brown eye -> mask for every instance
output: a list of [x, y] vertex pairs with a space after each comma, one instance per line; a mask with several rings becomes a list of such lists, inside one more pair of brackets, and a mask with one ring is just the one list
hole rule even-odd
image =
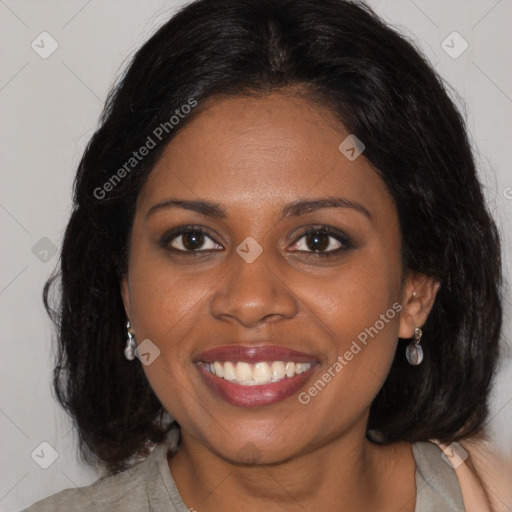
[[318, 232], [316, 233], [311, 233], [305, 236], [306, 246], [313, 251], [325, 251], [329, 246], [331, 237], [324, 233]]
[[198, 231], [182, 234], [181, 237], [181, 245], [187, 250], [193, 250], [200, 249], [204, 243], [205, 238], [204, 234]]
[[172, 250], [184, 252], [198, 252], [222, 249], [222, 247], [218, 244], [206, 233], [203, 230], [184, 226], [171, 231], [162, 236], [161, 245]]
[[309, 253], [315, 256], [331, 256], [347, 250], [353, 247], [349, 238], [345, 235], [326, 226], [322, 228], [313, 228], [302, 234], [292, 248], [294, 251], [299, 252]]

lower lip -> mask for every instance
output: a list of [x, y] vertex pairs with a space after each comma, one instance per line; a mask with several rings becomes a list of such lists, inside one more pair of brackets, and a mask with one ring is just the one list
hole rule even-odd
[[206, 383], [215, 394], [227, 402], [232, 405], [243, 407], [256, 407], [270, 405], [282, 401], [297, 392], [306, 382], [315, 370], [317, 365], [313, 364], [309, 370], [290, 378], [285, 378], [279, 381], [273, 383], [258, 385], [245, 385], [237, 384], [214, 375], [202, 365], [196, 365], [201, 375]]

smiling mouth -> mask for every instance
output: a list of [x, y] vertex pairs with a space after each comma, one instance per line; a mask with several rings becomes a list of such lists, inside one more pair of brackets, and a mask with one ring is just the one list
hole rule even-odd
[[260, 386], [265, 384], [274, 383], [289, 379], [308, 371], [314, 363], [287, 361], [265, 361], [253, 363], [244, 361], [233, 362], [229, 361], [215, 361], [210, 363], [199, 363], [213, 375], [217, 377], [236, 384], [246, 386]]
[[193, 362], [199, 373], [201, 378], [213, 395], [230, 404], [239, 407], [255, 407], [271, 405], [284, 400], [299, 391], [316, 371], [320, 364], [316, 356], [281, 346], [267, 343], [258, 345], [248, 345], [234, 344], [215, 347], [205, 351], [193, 358]]
[[246, 361], [214, 361], [212, 362], [197, 362], [196, 366], [203, 381], [214, 395], [231, 405], [239, 407], [256, 407], [269, 406], [285, 400], [298, 392], [316, 372], [319, 362], [269, 361], [261, 361], [254, 363]]

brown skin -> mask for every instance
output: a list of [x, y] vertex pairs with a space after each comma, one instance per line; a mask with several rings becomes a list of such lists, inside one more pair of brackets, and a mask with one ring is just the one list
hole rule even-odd
[[[400, 253], [400, 232], [396, 208], [384, 183], [363, 155], [351, 162], [337, 149], [348, 134], [329, 111], [307, 101], [291, 89], [260, 97], [211, 98], [197, 115], [170, 143], [139, 194], [132, 233], [128, 273], [121, 283], [126, 312], [139, 342], [149, 337], [162, 353], [152, 364], [143, 368], [159, 400], [182, 427], [181, 449], [169, 460], [170, 471], [187, 506], [202, 511], [338, 511], [342, 503], [345, 510], [414, 511], [415, 501], [414, 461], [409, 443], [380, 447], [366, 440], [365, 433], [370, 405], [386, 378], [400, 337], [411, 338], [415, 327], [424, 325], [433, 304], [438, 285], [431, 278], [403, 270]], [[324, 374], [365, 328], [372, 326], [397, 301], [403, 308], [306, 406], [295, 395], [273, 405], [253, 408], [236, 407], [223, 401], [204, 384], [192, 359], [206, 349], [227, 344], [259, 345], [265, 340], [316, 356], [320, 364], [302, 392]], [[320, 223], [349, 235], [355, 247], [334, 256], [317, 257], [314, 244], [302, 233]], [[371, 219], [353, 208], [330, 208], [314, 210], [295, 218], [281, 218], [281, 209], [292, 200], [340, 196], [361, 204], [371, 213]], [[219, 202], [227, 214], [225, 218], [214, 218], [178, 207], [157, 210], [146, 218], [150, 207], [170, 197]], [[164, 248], [158, 242], [167, 230], [188, 224], [202, 225], [209, 231], [197, 250], [212, 249], [196, 256], [180, 251], [187, 238], [178, 235]], [[264, 251], [252, 264], [241, 258], [235, 250], [248, 235], [258, 242]], [[326, 233], [327, 253], [341, 245]]]

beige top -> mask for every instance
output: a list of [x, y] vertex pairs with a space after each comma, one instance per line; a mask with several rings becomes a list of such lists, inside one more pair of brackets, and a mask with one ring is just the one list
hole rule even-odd
[[[65, 512], [79, 510], [83, 512], [188, 512], [195, 509], [185, 505], [176, 487], [167, 463], [167, 450], [175, 451], [178, 439], [178, 428], [170, 430], [165, 443], [156, 446], [148, 457], [127, 470], [110, 477], [100, 479], [88, 486], [63, 490], [34, 504], [21, 512]], [[417, 496], [415, 512], [468, 512], [469, 508], [465, 509], [462, 495], [456, 472], [449, 463], [442, 458], [442, 451], [437, 445], [429, 442], [421, 442], [411, 444], [416, 465], [416, 477]]]

